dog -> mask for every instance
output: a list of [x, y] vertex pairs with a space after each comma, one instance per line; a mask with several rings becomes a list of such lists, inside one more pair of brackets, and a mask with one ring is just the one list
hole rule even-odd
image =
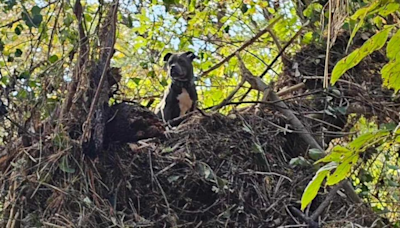
[[172, 53], [167, 53], [164, 57], [165, 67], [169, 76], [172, 80], [167, 89], [165, 90], [163, 98], [156, 108], [155, 113], [160, 118], [166, 123], [170, 123], [171, 120], [184, 115], [189, 112], [194, 111], [198, 98], [196, 88], [194, 82], [194, 77], [192, 61], [197, 58], [193, 52], [189, 51], [188, 52], [171, 54]]

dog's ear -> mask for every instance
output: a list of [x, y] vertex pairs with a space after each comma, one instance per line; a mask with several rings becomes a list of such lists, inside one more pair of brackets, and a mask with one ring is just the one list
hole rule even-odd
[[192, 61], [196, 58], [198, 57], [191, 51], [187, 51], [189, 52], [185, 52], [186, 56]]
[[164, 57], [163, 59], [165, 63], [166, 62], [167, 62], [172, 55], [171, 53], [167, 53]]

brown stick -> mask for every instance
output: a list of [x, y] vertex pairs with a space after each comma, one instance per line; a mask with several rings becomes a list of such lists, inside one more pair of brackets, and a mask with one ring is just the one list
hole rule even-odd
[[346, 181], [343, 181], [338, 184], [332, 189], [324, 200], [313, 213], [310, 217], [311, 219], [315, 221], [318, 217], [328, 205], [335, 195], [339, 189], [343, 187], [344, 186]]
[[319, 228], [319, 225], [316, 221], [315, 223], [315, 219], [313, 219], [310, 217], [306, 216], [303, 212], [296, 208], [292, 206], [289, 206], [288, 208], [291, 213], [302, 220], [303, 221], [307, 223], [309, 228]]
[[304, 83], [300, 83], [298, 84], [297, 84], [286, 89], [282, 90], [278, 92], [277, 93], [278, 96], [283, 96], [292, 92], [300, 89], [305, 87], [305, 84]]
[[76, 0], [73, 11], [78, 21], [79, 43], [79, 53], [78, 62], [74, 70], [73, 78], [68, 90], [69, 92], [63, 104], [60, 114], [61, 119], [63, 119], [65, 113], [68, 113], [72, 105], [73, 98], [78, 88], [79, 79], [81, 74], [81, 71], [84, 65], [87, 61], [88, 56], [89, 52], [88, 38], [84, 30], [83, 23], [83, 9], [80, 0]]
[[235, 51], [226, 57], [218, 63], [213, 66], [202, 73], [200, 76], [201, 77], [206, 75], [212, 71], [218, 68], [226, 62], [230, 60], [231, 58], [235, 56], [235, 54], [243, 50], [247, 47], [253, 43], [259, 38], [267, 32], [273, 26], [281, 19], [282, 19], [282, 16], [280, 16], [269, 24], [267, 27], [259, 31], [256, 35], [246, 42], [240, 47]]
[[[294, 42], [294, 41], [300, 34], [304, 27], [305, 28], [308, 24], [310, 22], [306, 22], [308, 23], [305, 23], [291, 39], [290, 41], [286, 43], [284, 47], [282, 48], [278, 54], [267, 67], [265, 71], [260, 74], [259, 78], [263, 78], [266, 74], [272, 67], [279, 58], [284, 52], [288, 46]], [[241, 101], [250, 93], [251, 89], [251, 88], [240, 98], [240, 102]]]

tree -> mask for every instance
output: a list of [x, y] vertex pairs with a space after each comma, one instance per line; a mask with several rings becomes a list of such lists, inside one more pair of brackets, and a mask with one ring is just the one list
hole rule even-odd
[[[79, 221], [88, 226], [103, 224], [124, 226], [124, 211], [129, 205], [128, 225], [149, 220], [152, 225], [159, 221], [170, 226], [201, 221], [201, 217], [191, 217], [194, 211], [206, 213], [207, 225], [231, 224], [233, 214], [240, 225], [251, 219], [255, 224], [265, 220], [265, 205], [276, 205], [258, 190], [268, 181], [251, 175], [270, 175], [278, 160], [275, 152], [280, 148], [292, 158], [291, 165], [305, 173], [313, 159], [319, 169], [304, 191], [301, 208], [313, 208], [310, 216], [293, 206], [288, 207], [292, 214], [313, 227], [323, 210], [329, 214], [326, 204], [344, 184], [337, 184], [350, 176], [362, 190], [361, 196], [370, 201], [374, 209], [395, 211], [396, 207], [380, 201], [386, 199], [397, 203], [399, 162], [397, 153], [398, 137], [396, 97], [398, 89], [398, 12], [400, 4], [395, 1], [341, 2], [321, 1], [317, 2], [219, 1], [134, 1], [90, 2], [56, 0], [48, 3], [30, 0], [20, 1], [0, 1], [2, 22], [0, 26], [0, 83], [1, 89], [0, 115], [6, 119], [0, 129], [1, 140], [0, 165], [4, 177], [0, 182], [6, 193], [0, 197], [4, 209], [0, 212], [7, 227], [23, 226], [29, 224], [73, 226], [78, 213], [76, 204], [91, 211], [87, 218]], [[230, 140], [239, 131], [242, 150], [236, 151], [240, 156], [232, 156], [231, 160], [219, 157], [214, 153], [189, 156], [182, 164], [178, 162], [180, 143], [172, 146], [183, 134], [165, 140], [163, 125], [150, 110], [158, 103], [163, 90], [170, 83], [163, 69], [162, 58], [167, 52], [193, 50], [200, 58], [194, 63], [201, 109], [227, 114], [239, 108], [257, 105], [258, 111], [250, 117], [242, 113], [228, 117], [207, 113], [204, 122], [191, 122], [194, 131], [186, 130], [199, 139], [203, 124], [209, 137], [229, 141], [231, 147], [215, 143], [223, 156], [232, 148], [240, 147]], [[320, 200], [320, 188], [325, 183], [331, 194], [316, 210], [311, 202]], [[211, 152], [216, 150], [209, 141], [199, 148], [191, 144], [188, 148]], [[247, 168], [249, 173], [233, 174], [231, 167]], [[152, 171], [135, 177], [139, 167], [150, 167]], [[138, 151], [151, 147], [144, 155], [133, 155], [126, 151]], [[129, 195], [134, 193], [144, 200], [133, 202]], [[288, 182], [287, 163], [280, 169]], [[347, 184], [346, 195], [358, 197]], [[386, 216], [394, 222], [398, 212], [391, 212]], [[138, 213], [139, 201], [149, 209]], [[64, 219], [52, 220], [50, 216], [59, 213]], [[271, 126], [275, 127], [273, 136], [265, 136]], [[340, 144], [323, 152], [336, 139]], [[149, 143], [138, 140], [151, 138], [161, 140]], [[342, 137], [352, 127], [357, 133]], [[290, 216], [285, 216], [281, 225], [290, 223]], [[221, 138], [214, 128], [230, 136]], [[241, 156], [251, 158], [251, 162], [244, 162]], [[109, 204], [114, 213], [106, 214]], [[126, 142], [137, 143], [127, 149]], [[376, 126], [368, 121], [378, 118]], [[279, 190], [280, 183], [270, 179]], [[158, 156], [170, 153], [178, 157]], [[384, 46], [386, 51], [384, 56], [379, 52]], [[28, 216], [31, 210], [42, 211]], [[389, 191], [394, 192], [393, 197], [387, 197]], [[38, 201], [47, 197], [45, 204]], [[179, 165], [187, 176], [183, 177]], [[194, 205], [203, 209], [193, 210]], [[43, 187], [43, 193], [36, 193]], [[240, 184], [241, 188], [231, 187]]]

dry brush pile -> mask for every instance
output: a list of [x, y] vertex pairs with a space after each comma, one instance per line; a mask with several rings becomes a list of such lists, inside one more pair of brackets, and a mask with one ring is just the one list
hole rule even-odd
[[[298, 210], [301, 195], [316, 171], [311, 164], [293, 168], [289, 163], [291, 157], [306, 153], [308, 145], [293, 131], [287, 131], [291, 122], [276, 110], [273, 102], [267, 106], [255, 107], [244, 112], [232, 112], [228, 117], [217, 113], [204, 115], [194, 114], [165, 137], [162, 123], [147, 108], [131, 104], [119, 104], [111, 107], [107, 106], [110, 87], [119, 81], [115, 69], [108, 70], [115, 34], [115, 8], [111, 8], [102, 32], [104, 40], [98, 59], [89, 61], [86, 51], [81, 49], [79, 67], [85, 66], [86, 71], [77, 70], [70, 90], [77, 93], [68, 96], [66, 103], [55, 116], [61, 116], [42, 123], [43, 133], [18, 138], [1, 152], [0, 163], [0, 201], [2, 205], [0, 223], [2, 227], [206, 227], [294, 227], [342, 227], [348, 224], [357, 224], [370, 227], [383, 225], [381, 219], [364, 205], [357, 205], [349, 201], [344, 193], [322, 191], [304, 213]], [[322, 128], [336, 128], [332, 132], [341, 132], [345, 126], [334, 121], [346, 119], [349, 108], [337, 118], [325, 114], [325, 95], [318, 80], [324, 66], [313, 60], [316, 48], [306, 48], [289, 61], [278, 87], [289, 86], [308, 80], [300, 89], [285, 94], [284, 101], [313, 135], [322, 132]], [[379, 109], [380, 96], [365, 92], [373, 88], [380, 91], [381, 82], [375, 77], [369, 81], [350, 75], [338, 87], [341, 94], [331, 99], [333, 110], [340, 111], [344, 100], [351, 104], [360, 99], [373, 99], [367, 102], [360, 101], [363, 108]], [[386, 118], [391, 118], [393, 106], [385, 104]], [[362, 91], [356, 95], [348, 93], [356, 91], [350, 85], [354, 85]], [[77, 17], [81, 16], [78, 0], [75, 9]], [[360, 64], [372, 65], [373, 58]], [[332, 57], [332, 66], [340, 57]], [[309, 95], [314, 96], [307, 100], [302, 98]], [[81, 40], [85, 40], [85, 34], [81, 34]], [[323, 116], [308, 116], [309, 113]], [[103, 105], [93, 106], [96, 102]], [[293, 68], [295, 61], [298, 67]]]

